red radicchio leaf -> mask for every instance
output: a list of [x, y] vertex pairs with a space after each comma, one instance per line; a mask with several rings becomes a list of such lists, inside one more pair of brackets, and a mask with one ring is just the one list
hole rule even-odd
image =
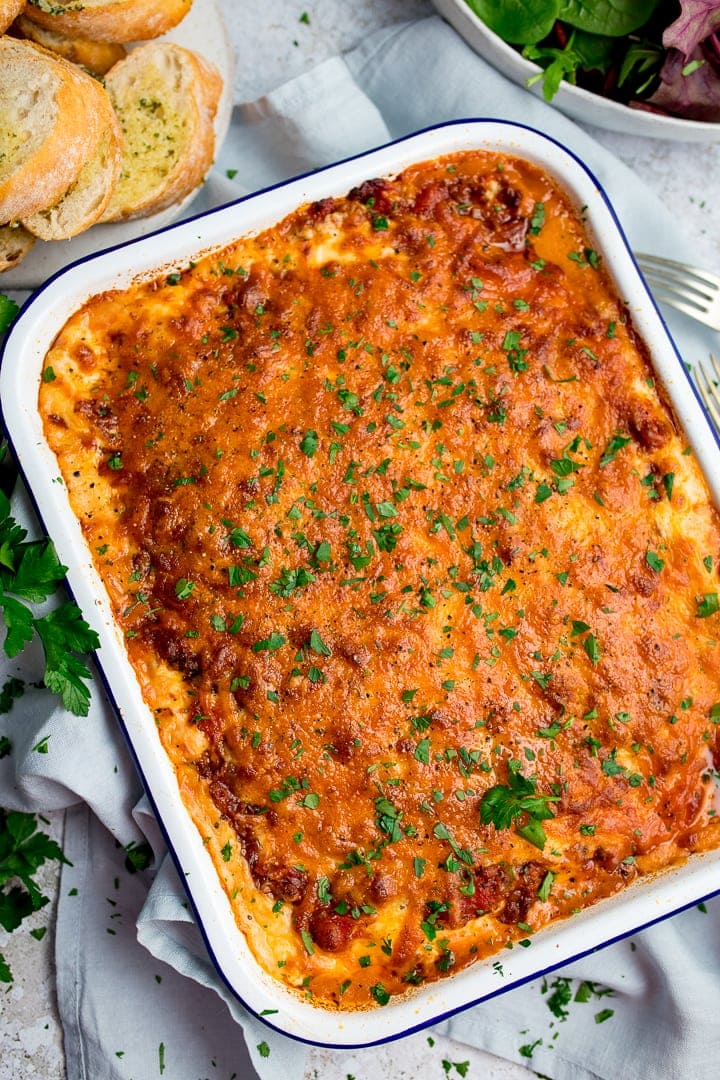
[[720, 3], [716, 0], [680, 0], [681, 15], [663, 31], [662, 44], [668, 49], [677, 49], [688, 59], [692, 57], [697, 47], [707, 38], [720, 28]]
[[[712, 122], [720, 122], [720, 66], [712, 57], [710, 51], [697, 47], [689, 58], [677, 49], [670, 49], [660, 73], [660, 85], [646, 103], [667, 113], [694, 120]], [[702, 61], [700, 66], [686, 75], [681, 74], [688, 61]]]

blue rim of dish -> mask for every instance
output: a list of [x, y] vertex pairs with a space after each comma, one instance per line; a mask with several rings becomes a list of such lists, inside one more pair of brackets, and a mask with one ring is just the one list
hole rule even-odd
[[[403, 1030], [356, 1043], [324, 1042], [301, 1035], [281, 1027], [251, 1007], [226, 975], [210, 940], [194, 898], [186, 883], [184, 868], [174, 846], [145, 775], [102, 663], [101, 652], [93, 655], [95, 669], [111, 705], [194, 915], [196, 924], [218, 975], [230, 993], [250, 1015], [275, 1032], [302, 1044], [328, 1049], [351, 1050], [391, 1043], [441, 1023], [459, 1014], [576, 962], [720, 895], [720, 886], [652, 919], [642, 921], [596, 945], [570, 954], [527, 975], [517, 977], [496, 989], [471, 1000], [444, 1010]], [[705, 419], [716, 446], [720, 449], [720, 438], [660, 311], [640, 271], [624, 231], [611, 202], [602, 185], [582, 159], [556, 139], [529, 125], [488, 117], [469, 117], [428, 126], [314, 170], [307, 171], [163, 227], [142, 237], [131, 239], [86, 255], [57, 271], [24, 302], [0, 349], [0, 368], [19, 319], [52, 283], [78, 266], [112, 252], [143, 243], [170, 231], [207, 218], [310, 177], [315, 177], [433, 132], [471, 125], [492, 125], [514, 130], [523, 130], [553, 145], [572, 159], [593, 183], [608, 212], [631, 259], [641, 283]], [[26, 481], [26, 475], [6, 427], [4, 403], [0, 397], [0, 420], [32, 504], [40, 523], [45, 526], [43, 514], [34, 493]], [[65, 586], [70, 596], [75, 599], [73, 590], [66, 580]], [[523, 150], [508, 151], [523, 158]]]

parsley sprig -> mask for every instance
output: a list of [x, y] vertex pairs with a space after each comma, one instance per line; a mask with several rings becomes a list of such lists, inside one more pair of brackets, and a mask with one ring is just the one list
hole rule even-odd
[[494, 824], [497, 829], [509, 828], [515, 819], [527, 814], [528, 821], [516, 829], [517, 833], [542, 851], [547, 838], [542, 822], [555, 816], [548, 804], [559, 801], [559, 796], [538, 794], [536, 790], [537, 778], [522, 776], [520, 762], [510, 761], [508, 765], [508, 785], [494, 785], [485, 793], [481, 801], [480, 812], [482, 824]]
[[43, 680], [48, 689], [61, 697], [64, 707], [76, 715], [84, 717], [88, 713], [90, 697], [88, 684], [91, 674], [79, 655], [99, 647], [98, 635], [85, 622], [77, 605], [68, 599], [51, 611], [38, 617], [28, 605], [42, 603], [55, 593], [65, 577], [66, 569], [60, 562], [49, 538], [27, 541], [27, 531], [11, 516], [9, 499], [0, 491], [0, 609], [5, 625], [4, 652], [11, 660], [25, 649], [37, 634], [43, 650], [45, 662]]
[[19, 310], [18, 304], [4, 294], [0, 292], [0, 334], [5, 333], [13, 322]]
[[[15, 931], [26, 918], [46, 905], [50, 901], [41, 891], [34, 878], [35, 873], [49, 859], [70, 865], [57, 843], [39, 829], [35, 815], [18, 812], [10, 812], [0, 809], [0, 925], [8, 932]], [[0, 952], [0, 982], [11, 983], [13, 978], [11, 971], [4, 957]]]

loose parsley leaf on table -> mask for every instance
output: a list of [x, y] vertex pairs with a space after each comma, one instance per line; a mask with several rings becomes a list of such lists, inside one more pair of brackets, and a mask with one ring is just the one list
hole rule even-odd
[[19, 308], [18, 304], [5, 295], [0, 292], [0, 333], [4, 333], [7, 331], [17, 315]]
[[[9, 933], [19, 927], [23, 920], [46, 905], [49, 897], [44, 896], [34, 879], [35, 872], [49, 859], [70, 865], [57, 843], [43, 832], [38, 831], [38, 822], [34, 815], [18, 812], [10, 812], [0, 809], [0, 926]], [[0, 953], [0, 982], [10, 983], [13, 975], [4, 957]]]
[[64, 707], [76, 715], [84, 716], [88, 714], [90, 695], [88, 684], [90, 672], [78, 655], [99, 647], [98, 635], [85, 623], [79, 608], [70, 600], [44, 615], [38, 617], [28, 605], [42, 602], [54, 594], [65, 577], [66, 569], [60, 562], [51, 541], [46, 538], [36, 541], [28, 541], [26, 531], [11, 517], [9, 499], [0, 491], [0, 609], [5, 625], [4, 652], [11, 659], [18, 655], [37, 635], [43, 648], [45, 663], [43, 678], [47, 688], [61, 697]]

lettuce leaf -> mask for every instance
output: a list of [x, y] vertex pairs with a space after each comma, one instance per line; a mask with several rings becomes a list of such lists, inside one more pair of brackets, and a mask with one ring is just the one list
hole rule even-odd
[[660, 86], [647, 100], [647, 104], [664, 112], [688, 119], [709, 122], [720, 122], [720, 64], [716, 63], [699, 45], [689, 56], [674, 48], [669, 50], [660, 73]]
[[662, 44], [668, 49], [677, 49], [687, 60], [693, 58], [698, 46], [720, 28], [720, 4], [715, 0], [680, 0], [681, 15], [663, 31]]

